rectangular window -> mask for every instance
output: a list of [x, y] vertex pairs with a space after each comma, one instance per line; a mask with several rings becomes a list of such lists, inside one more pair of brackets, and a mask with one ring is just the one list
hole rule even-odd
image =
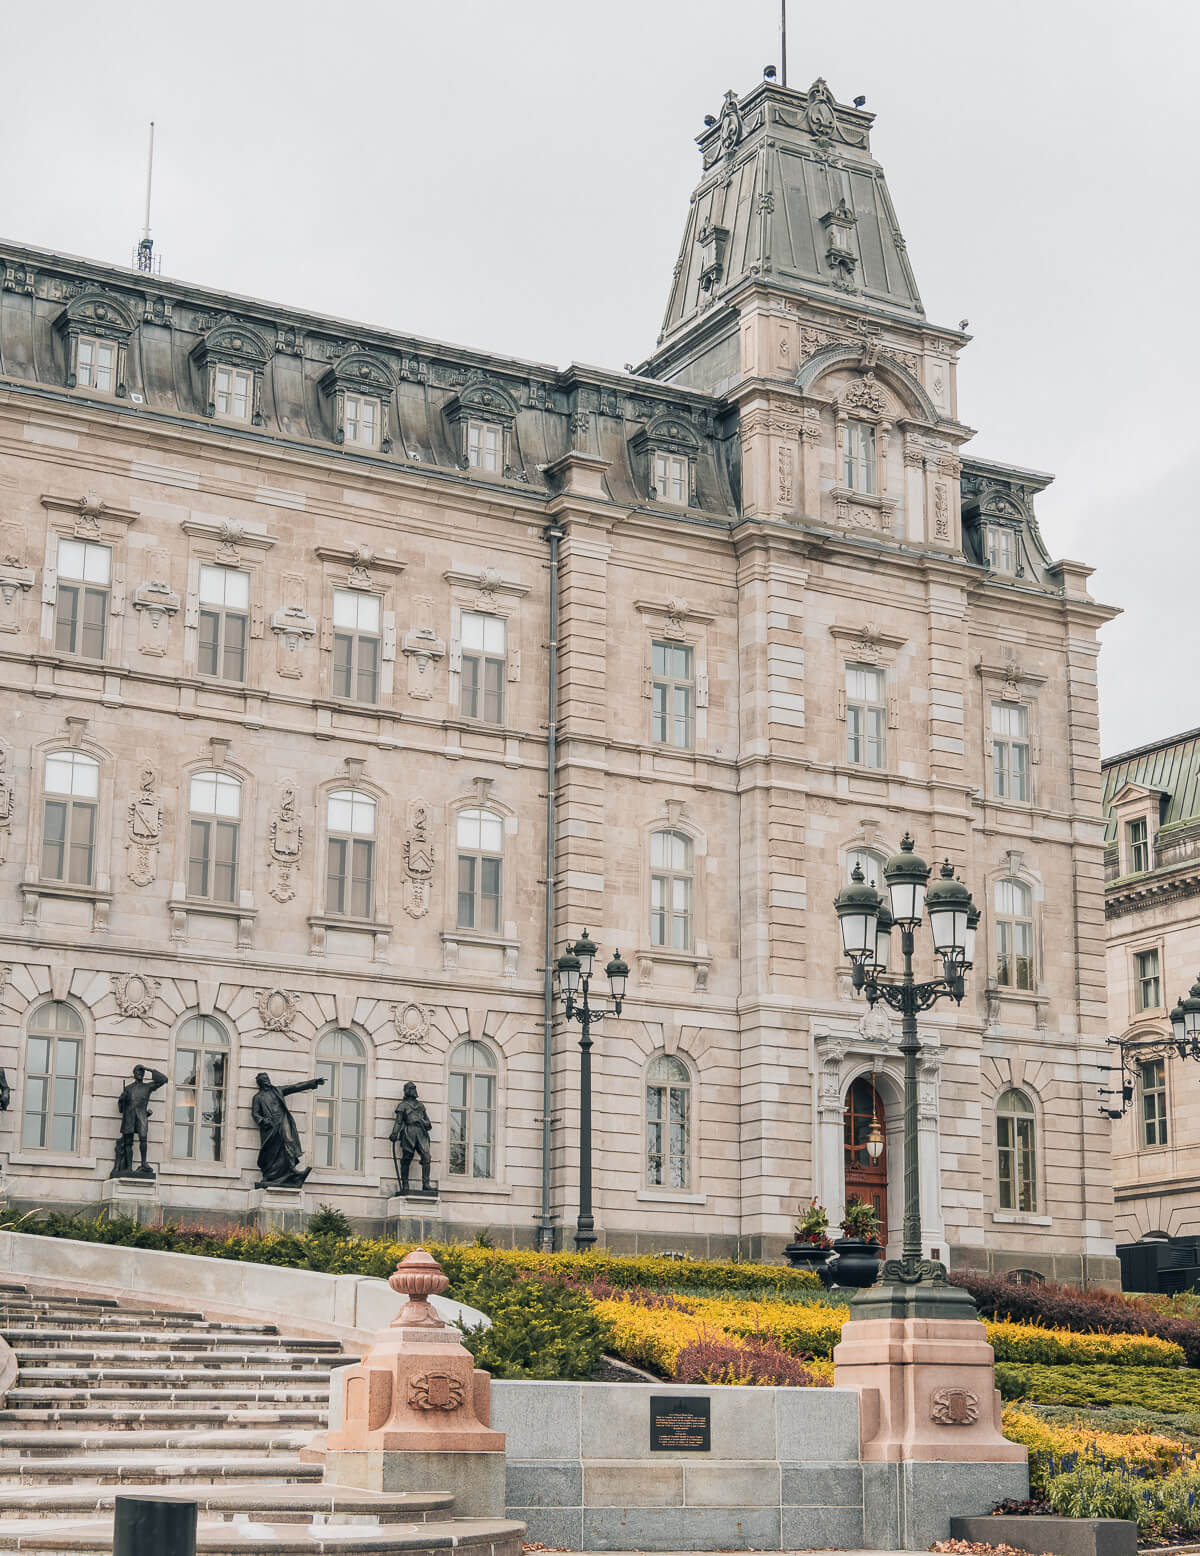
[[382, 601], [379, 596], [348, 590], [335, 590], [333, 601], [334, 647], [333, 688], [336, 696], [371, 704], [378, 703], [381, 656]]
[[96, 806], [76, 800], [47, 799], [45, 803], [43, 832], [42, 879], [89, 887], [93, 882], [96, 823]]
[[883, 670], [865, 666], [847, 665], [845, 672], [846, 720], [847, 726], [847, 760], [852, 763], [880, 769], [886, 767], [886, 725], [885, 676]]
[[216, 414], [220, 417], [242, 421], [249, 421], [251, 415], [253, 395], [253, 374], [248, 371], [219, 365], [216, 370]]
[[503, 428], [496, 424], [469, 420], [467, 424], [467, 458], [469, 467], [491, 472], [500, 472], [502, 463]]
[[239, 823], [235, 822], [193, 818], [189, 825], [188, 896], [228, 903], [236, 901], [237, 891]]
[[845, 422], [844, 435], [844, 485], [848, 489], [866, 494], [874, 494], [876, 487], [876, 429], [872, 424], [852, 419]]
[[1139, 1069], [1139, 1078], [1142, 1108], [1142, 1142], [1145, 1147], [1164, 1146], [1168, 1143], [1166, 1073], [1165, 1061], [1160, 1058], [1142, 1063]]
[[1150, 849], [1147, 820], [1142, 818], [1128, 822], [1126, 827], [1128, 862], [1127, 873], [1144, 873], [1150, 870]]
[[1036, 1212], [1036, 1186], [1034, 1164], [1034, 1117], [1006, 1112], [998, 1117], [998, 1155], [999, 1209], [1031, 1214]]
[[116, 348], [114, 343], [87, 336], [79, 336], [77, 341], [76, 380], [78, 386], [92, 388], [106, 392], [112, 392], [115, 382]]
[[95, 659], [104, 658], [112, 566], [112, 552], [107, 546], [63, 538], [58, 541], [56, 568], [57, 572], [55, 635], [55, 647], [57, 652]]
[[1030, 797], [1030, 762], [1029, 711], [1025, 706], [994, 700], [991, 709], [993, 797], [1027, 804]]
[[506, 624], [504, 618], [472, 612], [463, 612], [461, 619], [462, 662], [460, 708], [462, 716], [493, 724], [504, 723], [504, 697], [507, 674]]
[[344, 400], [344, 439], [346, 443], [374, 449], [378, 447], [379, 441], [380, 406], [379, 400], [346, 393]]
[[329, 838], [328, 846], [326, 909], [327, 913], [358, 918], [370, 918], [374, 912], [374, 840], [355, 838]]
[[1157, 1009], [1161, 1004], [1161, 986], [1159, 952], [1157, 948], [1134, 954], [1136, 1011], [1141, 1011]]
[[694, 719], [695, 685], [692, 646], [655, 641], [652, 646], [652, 738], [654, 742], [690, 750], [694, 742]]
[[689, 497], [689, 461], [684, 457], [667, 454], [656, 453], [654, 457], [654, 484], [658, 500], [681, 506], [687, 506]]
[[221, 566], [201, 565], [199, 581], [199, 604], [198, 669], [200, 674], [243, 683], [246, 678], [246, 659], [249, 631], [250, 578], [247, 572]]
[[1006, 526], [989, 524], [985, 528], [985, 534], [988, 566], [995, 572], [1011, 576], [1016, 573], [1016, 546], [1014, 532]]
[[497, 858], [459, 855], [458, 902], [458, 927], [495, 934], [500, 932], [501, 860]]

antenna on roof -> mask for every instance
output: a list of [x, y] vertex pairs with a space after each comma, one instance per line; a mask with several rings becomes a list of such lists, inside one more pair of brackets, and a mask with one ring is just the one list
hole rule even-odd
[[781, 0], [781, 23], [780, 27], [781, 41], [781, 85], [786, 88], [787, 84], [787, 17], [786, 6], [787, 0]]
[[150, 121], [146, 185], [145, 214], [143, 235], [137, 246], [135, 258], [135, 266], [141, 272], [150, 274], [161, 268], [161, 262], [156, 266], [153, 251], [153, 241], [150, 235], [150, 220], [154, 141], [154, 122]]

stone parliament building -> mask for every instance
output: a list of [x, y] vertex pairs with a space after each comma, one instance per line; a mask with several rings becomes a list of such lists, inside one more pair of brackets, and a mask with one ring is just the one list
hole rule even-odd
[[[569, 1244], [577, 1180], [579, 1034], [546, 999], [545, 962], [584, 928], [632, 966], [627, 1004], [595, 1030], [596, 1222], [610, 1248], [774, 1256], [810, 1194], [839, 1215], [847, 1188], [876, 1199], [899, 1245], [902, 1113], [898, 1024], [852, 995], [831, 900], [856, 861], [875, 877], [907, 828], [928, 860], [951, 858], [984, 910], [966, 1002], [924, 1017], [919, 1119], [926, 1245], [953, 1264], [1114, 1278], [1108, 1124], [1095, 1113], [1095, 1063], [1106, 1033], [1103, 860], [1096, 699], [1097, 628], [1113, 614], [1088, 596], [1086, 565], [1050, 558], [1033, 510], [1048, 475], [972, 458], [955, 388], [963, 332], [928, 323], [870, 134], [872, 117], [815, 83], [806, 93], [764, 82], [710, 118], [658, 347], [636, 373], [549, 367], [422, 340], [9, 242], [0, 243], [0, 1053], [11, 1094], [0, 1144], [12, 1204], [99, 1207], [129, 1191], [110, 1181], [121, 1091], [135, 1062], [169, 1077], [151, 1102], [149, 1198], [169, 1217], [222, 1223], [265, 1215], [249, 1105], [260, 1070], [280, 1086], [325, 1077], [293, 1103], [310, 1177], [297, 1203], [337, 1205], [364, 1227], [526, 1243], [551, 1230]], [[436, 1201], [398, 1197], [388, 1130], [410, 1079], [432, 1117]], [[860, 1147], [876, 1118], [887, 1143], [878, 1165]]]

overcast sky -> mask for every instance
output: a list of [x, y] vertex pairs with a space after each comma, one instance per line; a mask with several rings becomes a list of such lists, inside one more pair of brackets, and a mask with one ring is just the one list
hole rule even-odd
[[[142, 218], [146, 121], [157, 119], [153, 233], [166, 275], [563, 366], [572, 359], [620, 368], [653, 349], [699, 158], [692, 139], [730, 86], [743, 94], [778, 57], [778, 0], [396, 0], [164, 3], [122, 17], [90, 0], [32, 5], [3, 6], [4, 116], [0, 137], [0, 235], [99, 259], [128, 264]], [[1200, 339], [1195, 62], [1200, 50], [1200, 7], [1191, 0], [859, 0], [852, 6], [789, 0], [789, 84], [802, 87], [821, 74], [844, 102], [861, 93], [878, 118], [873, 134], [930, 319], [972, 330], [960, 373], [960, 415], [980, 432], [970, 450], [1057, 474], [1038, 511], [1049, 550], [1094, 564], [1093, 592], [1126, 613], [1105, 630], [1101, 672], [1104, 753], [1200, 725], [1196, 665], [1200, 634], [1195, 360]]]

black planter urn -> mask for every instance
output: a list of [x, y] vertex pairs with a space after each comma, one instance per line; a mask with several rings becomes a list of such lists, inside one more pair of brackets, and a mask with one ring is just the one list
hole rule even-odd
[[818, 1270], [822, 1283], [829, 1286], [864, 1288], [874, 1284], [883, 1255], [883, 1249], [880, 1243], [851, 1238], [843, 1238], [834, 1240], [834, 1256]]
[[831, 1249], [814, 1243], [796, 1240], [784, 1246], [783, 1252], [790, 1266], [796, 1268], [817, 1270], [829, 1258]]

